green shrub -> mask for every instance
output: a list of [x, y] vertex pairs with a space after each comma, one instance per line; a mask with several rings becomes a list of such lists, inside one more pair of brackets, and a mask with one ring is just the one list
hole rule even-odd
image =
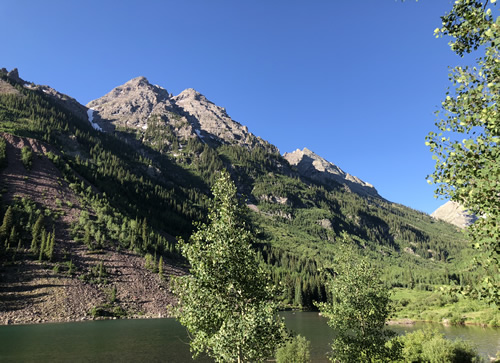
[[24, 146], [21, 150], [21, 160], [26, 169], [30, 170], [32, 165], [32, 153], [31, 149], [27, 146]]
[[285, 345], [279, 348], [276, 353], [276, 359], [277, 363], [305, 363], [310, 362], [310, 342], [304, 337], [299, 335], [288, 341]]
[[113, 310], [113, 316], [119, 318], [123, 317], [127, 315], [126, 311], [121, 307], [119, 306], [115, 306]]
[[463, 325], [465, 321], [465, 317], [460, 314], [461, 313], [453, 312], [449, 312], [443, 317], [446, 318], [442, 320], [447, 320], [449, 324], [454, 325]]
[[6, 142], [4, 138], [0, 138], [0, 168], [5, 166], [6, 164]]
[[406, 307], [410, 302], [410, 300], [406, 298], [402, 298], [399, 302], [401, 306]]
[[402, 343], [403, 347], [402, 354], [403, 357], [402, 362], [427, 362], [431, 363], [448, 362], [454, 363], [479, 362], [481, 361], [476, 349], [467, 342], [458, 340], [452, 341], [445, 338], [443, 334], [439, 333], [435, 330], [427, 329], [422, 329], [401, 337], [396, 338]]

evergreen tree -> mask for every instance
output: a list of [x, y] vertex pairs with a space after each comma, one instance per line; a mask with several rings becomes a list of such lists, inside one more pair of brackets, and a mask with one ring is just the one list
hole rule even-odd
[[4, 216], [2, 225], [0, 227], [0, 239], [4, 239], [9, 236], [9, 234], [13, 225], [13, 220], [14, 218], [13, 214], [13, 210], [11, 206], [9, 206]]
[[53, 260], [53, 256], [55, 243], [55, 226], [53, 226], [52, 234], [51, 232], [49, 235], [46, 251], [46, 255], [49, 261], [51, 261]]
[[32, 229], [32, 239], [31, 248], [30, 248], [33, 253], [37, 253], [39, 250], [39, 246], [38, 241], [40, 237], [42, 229], [44, 228], [44, 219], [43, 214], [40, 214], [37, 219]]
[[302, 307], [303, 303], [302, 286], [301, 280], [302, 279], [298, 278], [296, 280], [295, 288], [294, 305], [299, 306], [297, 307]]
[[243, 210], [236, 197], [236, 189], [227, 172], [222, 172], [212, 189], [214, 197], [208, 218], [210, 224], [200, 224], [197, 231], [191, 236], [190, 243], [180, 242], [182, 254], [190, 263], [190, 275], [173, 279], [173, 290], [180, 301], [173, 311], [182, 324], [186, 326], [192, 338], [190, 345], [195, 357], [203, 351], [219, 362], [235, 361], [239, 362], [260, 361], [272, 356], [278, 344], [282, 342], [285, 332], [284, 323], [276, 316], [277, 306], [272, 300], [273, 296], [271, 286], [256, 258], [256, 254], [251, 248], [251, 235], [241, 218]]
[[160, 258], [158, 264], [158, 274], [160, 278], [160, 279], [164, 279], [163, 272], [163, 256], [160, 256]]
[[15, 244], [18, 240], [18, 235], [17, 230], [15, 225], [13, 225], [10, 232], [9, 237], [9, 244], [13, 246], [15, 245]]
[[21, 149], [21, 160], [26, 169], [30, 170], [32, 166], [32, 159], [33, 159], [31, 147], [25, 146]]
[[42, 227], [41, 237], [41, 241], [39, 251], [39, 261], [42, 261], [46, 251], [47, 238], [45, 229], [43, 228]]

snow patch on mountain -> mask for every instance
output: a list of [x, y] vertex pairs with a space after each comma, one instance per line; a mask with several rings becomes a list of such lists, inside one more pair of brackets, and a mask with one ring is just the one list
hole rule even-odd
[[93, 128], [98, 131], [103, 131], [101, 127], [96, 123], [93, 122], [94, 118], [93, 114], [94, 112], [94, 110], [90, 108], [87, 110], [88, 120]]
[[203, 140], [204, 136], [202, 136], [200, 130], [196, 129], [194, 130], [197, 135], [201, 140], [202, 138]]

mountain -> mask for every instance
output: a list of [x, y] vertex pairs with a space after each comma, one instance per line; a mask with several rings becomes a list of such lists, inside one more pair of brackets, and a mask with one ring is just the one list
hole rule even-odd
[[[15, 68], [9, 72], [4, 68], [0, 68], [0, 75], [11, 81], [28, 89], [41, 92], [48, 96], [60, 106], [72, 113], [79, 118], [84, 119], [87, 117], [87, 108], [71, 97], [65, 94], [61, 93], [47, 85], [38, 85], [24, 80], [20, 78], [18, 69]], [[0, 93], [8, 93], [21, 94], [16, 89], [5, 80], [0, 80]]]
[[449, 201], [444, 204], [435, 210], [431, 215], [434, 219], [441, 220], [454, 225], [462, 229], [467, 227], [474, 223], [477, 219], [476, 215], [469, 214], [461, 205], [453, 201]]
[[214, 146], [224, 143], [241, 145], [252, 148], [258, 146], [272, 147], [270, 144], [250, 133], [246, 127], [231, 119], [225, 109], [216, 105], [194, 89], [186, 89], [177, 96], [173, 96], [160, 86], [150, 84], [146, 77], [137, 77], [114, 89], [104, 96], [91, 102], [86, 105], [95, 112], [95, 117], [100, 125], [106, 130], [111, 130], [111, 125], [146, 130], [153, 119], [171, 127], [177, 137], [186, 138], [197, 137], [204, 143]]
[[[284, 305], [314, 309], [313, 301], [325, 301], [325, 277], [320, 271], [331, 266], [338, 244], [347, 239], [359, 246], [359, 251], [378, 263], [388, 284], [395, 287], [430, 290], [449, 280], [459, 284], [475, 280], [477, 273], [462, 268], [473, 252], [456, 228], [410, 208], [389, 202], [379, 196], [374, 187], [349, 174], [306, 149], [282, 156], [274, 145], [253, 135], [246, 127], [231, 119], [224, 110], [193, 89], [188, 89], [175, 96], [143, 77], [135, 78], [85, 106], [49, 87], [26, 82], [15, 72], [1, 71], [0, 76], [0, 178], [2, 185], [0, 240], [0, 321], [15, 319], [19, 323], [23, 322], [85, 319], [106, 316], [155, 316], [167, 314], [163, 306], [173, 299], [168, 286], [169, 275], [187, 273], [174, 236], [188, 240], [197, 222], [204, 222], [210, 205], [210, 188], [220, 169], [227, 169], [248, 207], [247, 224], [255, 236], [254, 245], [260, 260], [268, 266], [271, 279], [282, 287], [281, 301]], [[160, 257], [166, 274], [158, 276]]]
[[306, 148], [302, 150], [298, 149], [291, 153], [285, 153], [284, 157], [291, 165], [296, 166], [300, 174], [307, 177], [324, 184], [328, 184], [334, 182], [343, 185], [347, 191], [351, 191], [363, 196], [369, 196], [379, 198], [381, 198], [374, 186], [360, 179], [345, 172], [338, 166], [328, 161]]

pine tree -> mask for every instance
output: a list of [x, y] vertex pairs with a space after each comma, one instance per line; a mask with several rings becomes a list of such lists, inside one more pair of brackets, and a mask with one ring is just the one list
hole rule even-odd
[[83, 240], [85, 245], [90, 249], [91, 247], [91, 239], [90, 228], [88, 227], [85, 228], [84, 236]]
[[46, 255], [49, 261], [52, 261], [53, 259], [53, 255], [55, 243], [55, 226], [53, 226], [52, 234], [51, 232], [49, 235], [46, 251]]
[[10, 245], [14, 245], [18, 239], [18, 235], [17, 230], [15, 225], [13, 226], [12, 226], [9, 237], [9, 243]]
[[160, 258], [158, 264], [158, 272], [160, 279], [164, 280], [163, 271], [163, 256], [160, 256]]
[[298, 278], [296, 280], [295, 288], [294, 305], [301, 307], [303, 304], [302, 285], [301, 280], [302, 279]]
[[35, 223], [32, 229], [32, 241], [31, 246], [30, 248], [33, 253], [37, 253], [39, 250], [38, 240], [39, 240], [44, 224], [44, 218], [42, 214], [40, 214]]
[[9, 206], [4, 216], [2, 225], [0, 227], [0, 238], [3, 239], [9, 236], [10, 235], [8, 235], [13, 225], [13, 219], [14, 219], [12, 207], [10, 206]]
[[104, 273], [105, 274], [103, 262], [101, 261], [99, 265], [98, 279], [100, 283], [104, 277]]
[[41, 234], [41, 241], [39, 251], [39, 261], [42, 261], [45, 254], [47, 241], [47, 238], [45, 229], [43, 227]]

